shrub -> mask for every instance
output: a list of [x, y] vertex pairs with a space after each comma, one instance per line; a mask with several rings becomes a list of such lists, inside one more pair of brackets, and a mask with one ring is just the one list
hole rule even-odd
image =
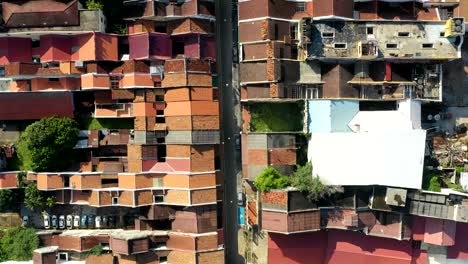
[[0, 190], [0, 212], [5, 212], [11, 210], [15, 207], [16, 203], [15, 195], [13, 191], [9, 189], [4, 189]]
[[33, 211], [36, 210], [41, 210], [47, 207], [49, 207], [49, 208], [54, 206], [56, 201], [55, 197], [49, 196], [51, 197], [46, 197], [43, 192], [37, 189], [37, 187], [36, 183], [32, 182], [30, 182], [26, 187], [24, 193], [24, 203], [26, 207], [27, 208]]
[[36, 122], [28, 126], [24, 132], [22, 133], [18, 142], [18, 154], [23, 164], [25, 170], [30, 170], [38, 172], [45, 171], [61, 171], [67, 168], [70, 164], [72, 160], [73, 149], [78, 140], [79, 132], [78, 125], [73, 119], [57, 117], [49, 117]]
[[314, 202], [327, 197], [335, 193], [343, 192], [342, 187], [338, 186], [330, 186], [326, 185], [322, 182], [318, 176], [313, 176], [313, 168], [311, 162], [307, 162], [304, 166], [297, 165], [297, 169], [291, 176], [291, 185], [300, 191], [307, 195], [307, 197], [309, 200]]
[[281, 189], [286, 187], [289, 185], [289, 181], [288, 177], [282, 174], [272, 167], [267, 167], [258, 175], [255, 181], [255, 185], [259, 190], [263, 192], [267, 192], [273, 189]]
[[256, 103], [249, 106], [251, 116], [250, 129], [251, 131], [266, 132], [295, 131], [303, 131], [303, 113], [304, 107], [303, 103], [278, 103], [274, 104], [268, 103]]
[[3, 260], [9, 260], [24, 261], [31, 260], [33, 252], [39, 245], [39, 239], [34, 229], [19, 227], [7, 229], [4, 235], [0, 240], [0, 246], [1, 256]]
[[99, 256], [103, 254], [104, 253], [104, 249], [102, 245], [96, 245], [87, 253], [88, 257], [90, 255], [94, 255]]
[[104, 6], [102, 3], [96, 0], [87, 0], [86, 5], [87, 9], [98, 9], [103, 10]]
[[437, 176], [432, 176], [430, 179], [429, 185], [429, 189], [427, 190], [435, 192], [440, 192], [441, 190], [441, 185], [439, 181], [439, 177]]

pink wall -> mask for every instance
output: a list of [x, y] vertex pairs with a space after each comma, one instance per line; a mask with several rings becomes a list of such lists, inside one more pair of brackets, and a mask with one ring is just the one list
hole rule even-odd
[[167, 34], [159, 33], [144, 33], [130, 36], [129, 37], [130, 55], [130, 59], [144, 59], [148, 58], [163, 59], [167, 59], [172, 57], [172, 42], [170, 38]]
[[432, 218], [425, 218], [425, 227], [424, 242], [426, 243], [443, 246], [450, 246], [454, 245], [455, 241], [456, 229], [456, 222], [452, 221]]
[[172, 42], [170, 36], [166, 34], [160, 33], [150, 33], [150, 48], [149, 55], [151, 58], [160, 59], [165, 59], [172, 58]]
[[194, 37], [189, 37], [185, 38], [184, 43], [185, 41], [184, 54], [185, 52], [184, 56], [187, 58], [200, 58], [201, 54], [200, 50], [201, 50], [200, 44], [199, 41], [198, 36], [192, 36]]
[[468, 224], [458, 222], [456, 227], [458, 234], [455, 239], [455, 245], [450, 247], [448, 247], [447, 257], [449, 258], [458, 259], [468, 259], [468, 236], [465, 234], [468, 234]]
[[39, 55], [41, 56], [41, 62], [56, 61], [70, 61], [71, 57], [72, 38], [67, 36], [51, 35], [47, 35], [45, 36], [41, 36], [40, 41]]
[[133, 35], [128, 37], [129, 42], [130, 58], [131, 59], [145, 59], [149, 57], [148, 51], [149, 47], [149, 38], [148, 34], [140, 34], [136, 35]]
[[216, 59], [216, 44], [215, 40], [211, 37], [203, 37], [202, 35], [201, 40], [201, 48], [202, 48], [201, 52], [201, 56], [204, 58], [209, 58]]

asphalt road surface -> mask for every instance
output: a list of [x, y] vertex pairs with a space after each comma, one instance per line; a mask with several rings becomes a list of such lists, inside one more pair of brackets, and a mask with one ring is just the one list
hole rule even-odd
[[223, 211], [225, 250], [225, 263], [231, 263], [235, 264], [239, 263], [238, 252], [238, 244], [237, 201], [236, 158], [235, 133], [237, 132], [237, 127], [235, 122], [234, 103], [234, 99], [235, 93], [232, 84], [232, 62], [233, 40], [232, 0], [216, 0], [215, 4], [217, 17], [216, 24], [217, 55], [218, 75], [218, 83], [220, 94], [221, 128], [222, 158], [223, 156], [222, 169], [224, 180], [224, 202]]

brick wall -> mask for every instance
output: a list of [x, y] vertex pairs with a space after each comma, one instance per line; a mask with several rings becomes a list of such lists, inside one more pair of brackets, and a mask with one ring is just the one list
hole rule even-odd
[[212, 203], [216, 202], [216, 189], [205, 189], [203, 190], [195, 190], [191, 192], [191, 203], [192, 205], [199, 204]]

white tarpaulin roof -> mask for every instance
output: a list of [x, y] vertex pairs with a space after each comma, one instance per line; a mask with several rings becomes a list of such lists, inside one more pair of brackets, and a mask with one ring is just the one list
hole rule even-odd
[[314, 174], [320, 176], [327, 184], [338, 185], [382, 185], [398, 187], [421, 189], [425, 147], [426, 130], [409, 130], [407, 131], [381, 131], [365, 133], [314, 133], [310, 139], [308, 153], [309, 160], [312, 160]]
[[348, 124], [352, 132], [326, 133], [312, 133], [311, 139], [309, 143], [308, 156], [313, 165], [313, 172], [327, 183], [334, 185], [381, 185], [408, 188], [421, 189], [425, 149], [426, 130], [420, 130], [420, 102], [408, 100], [399, 102], [397, 111], [359, 111]]

